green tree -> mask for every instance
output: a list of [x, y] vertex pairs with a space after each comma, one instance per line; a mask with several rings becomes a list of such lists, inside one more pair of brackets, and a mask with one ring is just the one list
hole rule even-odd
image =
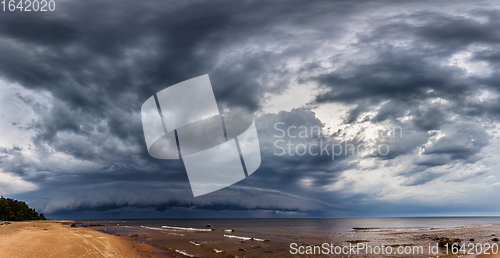
[[20, 221], [29, 220], [46, 220], [45, 216], [42, 214], [38, 214], [35, 209], [30, 208], [25, 202], [12, 199], [1, 196], [0, 199], [0, 220]]

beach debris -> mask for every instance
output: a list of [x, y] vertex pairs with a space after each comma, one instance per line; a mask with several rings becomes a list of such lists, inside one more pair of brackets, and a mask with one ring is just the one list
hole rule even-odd
[[441, 247], [445, 247], [447, 243], [448, 244], [450, 241], [450, 239], [448, 238], [442, 238], [440, 239], [439, 240], [439, 244], [437, 244]]
[[241, 249], [237, 249], [240, 251], [247, 251], [249, 249], [239, 248]]
[[105, 225], [99, 224], [88, 224], [84, 225], [80, 225], [83, 227], [102, 227]]
[[475, 240], [473, 238], [468, 241], [474, 242]]
[[358, 231], [376, 231], [381, 229], [382, 228], [372, 227], [355, 227], [351, 228], [351, 230]]
[[129, 234], [128, 237], [137, 237], [140, 235], [134, 234]]
[[190, 241], [190, 243], [194, 245], [199, 246], [201, 245], [201, 243], [196, 241]]
[[224, 252], [223, 250], [214, 249], [215, 253], [219, 253]]
[[371, 242], [368, 240], [347, 240], [349, 241], [345, 241], [345, 242], [353, 244], [356, 244], [366, 242]]
[[443, 247], [452, 248], [453, 244], [460, 244], [461, 242], [461, 240], [459, 239], [453, 239], [453, 240], [449, 238], [446, 237], [440, 238], [438, 246]]
[[72, 228], [76, 228], [77, 226], [75, 223], [71, 224], [70, 228], [71, 227]]
[[420, 238], [432, 240], [437, 241], [441, 238], [439, 236], [433, 235], [422, 234], [420, 237]]
[[493, 238], [492, 241], [498, 242], [500, 240], [497, 238]]
[[210, 224], [206, 225], [206, 227], [210, 228], [214, 227]]

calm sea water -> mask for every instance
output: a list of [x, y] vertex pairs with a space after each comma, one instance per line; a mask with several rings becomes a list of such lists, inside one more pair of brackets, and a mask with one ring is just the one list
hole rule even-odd
[[[474, 243], [491, 242], [492, 236], [500, 234], [500, 217], [433, 217], [413, 218], [354, 218], [332, 219], [162, 219], [116, 220], [78, 221], [80, 225], [91, 224], [99, 224], [103, 225], [100, 230], [109, 234], [138, 235], [136, 241], [152, 245], [159, 250], [170, 251], [181, 250], [199, 257], [211, 257], [207, 248], [202, 249], [192, 243], [202, 243], [205, 247], [209, 246], [211, 251], [220, 249], [233, 255], [240, 254], [244, 249], [246, 257], [284, 257], [290, 254], [290, 243], [296, 243], [302, 245], [320, 245], [324, 243], [332, 243], [338, 245], [361, 241], [376, 245], [382, 244], [389, 245], [415, 245], [428, 246], [435, 243], [434, 237], [459, 238], [465, 242], [474, 239]], [[196, 232], [188, 229], [208, 229], [208, 224], [213, 231], [207, 232]], [[241, 237], [268, 240], [263, 242], [242, 239]], [[161, 226], [176, 227], [166, 229]]]
[[[338, 232], [350, 231], [356, 228], [374, 232], [381, 231], [403, 231], [420, 230], [434, 228], [446, 229], [450, 228], [471, 227], [500, 225], [500, 217], [399, 217], [395, 218], [345, 218], [323, 219], [264, 219], [260, 218], [252, 219], [140, 219], [136, 220], [132, 219], [122, 220], [94, 220], [92, 221], [109, 227], [120, 226], [141, 227], [139, 226], [158, 227], [165, 225], [183, 227], [191, 227], [204, 228], [209, 224], [216, 228], [233, 229], [242, 232], [254, 232], [258, 234], [272, 234], [278, 232], [293, 232], [294, 235], [301, 234], [329, 235]], [[91, 224], [91, 221], [80, 221], [80, 223], [87, 224]]]

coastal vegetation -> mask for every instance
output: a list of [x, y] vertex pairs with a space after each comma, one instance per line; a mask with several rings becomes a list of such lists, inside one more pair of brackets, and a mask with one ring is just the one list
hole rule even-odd
[[30, 208], [25, 202], [1, 196], [0, 199], [0, 221], [15, 221], [38, 220], [46, 220], [45, 216], [36, 212], [34, 208]]

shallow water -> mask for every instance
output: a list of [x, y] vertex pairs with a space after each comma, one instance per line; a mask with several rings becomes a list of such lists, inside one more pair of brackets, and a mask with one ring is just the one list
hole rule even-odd
[[[362, 244], [373, 246], [391, 246], [395, 248], [402, 246], [423, 246], [424, 254], [380, 254], [368, 253], [372, 256], [397, 257], [418, 257], [447, 256], [446, 248], [439, 248], [439, 254], [431, 254], [427, 252], [429, 247], [437, 245], [436, 237], [444, 237], [460, 239], [462, 244], [495, 244], [492, 240], [496, 235], [500, 235], [500, 217], [441, 217], [433, 218], [360, 218], [338, 219], [189, 219], [113, 220], [81, 221], [77, 223], [86, 224], [102, 224], [101, 231], [111, 234], [132, 235], [137, 241], [153, 246], [158, 255], [181, 257], [234, 257], [238, 256], [251, 257], [292, 257], [290, 244], [295, 243], [295, 247], [320, 245], [327, 243], [336, 246], [342, 246]], [[362, 250], [350, 256], [356, 256], [364, 254]], [[449, 250], [448, 256], [453, 256]]]

